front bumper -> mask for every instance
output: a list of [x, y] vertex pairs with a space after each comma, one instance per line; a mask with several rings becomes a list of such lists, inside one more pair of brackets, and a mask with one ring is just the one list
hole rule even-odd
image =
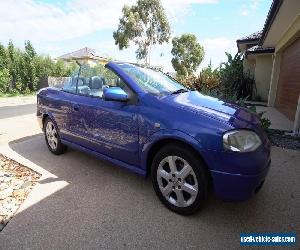
[[267, 139], [264, 144], [260, 148], [253, 152], [246, 153], [224, 152], [207, 152], [206, 157], [207, 162], [210, 167], [210, 170], [213, 182], [214, 193], [219, 197], [225, 200], [235, 200], [240, 201], [248, 199], [258, 191], [264, 182], [269, 170], [271, 161], [270, 152], [270, 143]]
[[217, 196], [222, 199], [232, 201], [241, 201], [249, 199], [251, 197], [256, 193], [257, 193], [262, 186], [268, 173], [270, 166], [271, 160], [269, 160], [266, 167], [258, 174], [253, 175], [233, 174], [224, 172], [216, 171], [211, 171], [211, 173], [213, 180], [214, 191]]

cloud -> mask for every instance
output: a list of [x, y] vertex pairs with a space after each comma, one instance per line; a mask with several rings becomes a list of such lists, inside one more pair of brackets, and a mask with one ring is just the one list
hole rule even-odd
[[251, 0], [253, 1], [249, 4], [244, 4], [241, 6], [241, 10], [239, 14], [242, 16], [247, 16], [251, 13], [255, 12], [257, 9], [261, 1], [262, 0]]
[[[7, 1], [1, 1], [0, 16], [0, 41], [5, 43], [11, 38], [17, 46], [22, 46], [25, 40], [31, 40], [38, 51], [49, 55], [56, 56], [77, 49], [84, 46], [89, 46], [99, 51], [121, 60], [128, 60], [135, 61], [135, 54], [136, 46], [131, 46], [128, 50], [119, 51], [115, 45], [113, 39], [108, 39], [108, 36], [101, 40], [101, 31], [107, 32], [111, 32], [117, 27], [122, 8], [124, 4], [133, 4], [137, 0], [115, 0], [111, 1], [105, 0], [67, 0], [63, 3], [49, 3], [33, 0], [11, 0]], [[220, 0], [161, 0], [169, 18], [173, 22], [182, 21], [185, 15], [190, 14], [192, 5], [203, 4], [217, 4]], [[225, 50], [231, 46], [225, 38], [209, 38], [199, 42], [205, 46], [206, 56], [202, 65], [206, 65], [212, 58], [212, 63], [217, 66], [220, 62], [220, 58], [219, 52], [222, 56]], [[173, 71], [171, 64], [171, 44], [156, 46], [152, 49], [152, 63], [156, 65], [165, 65], [167, 71]], [[96, 32], [100, 32], [97, 41], [88, 39], [89, 35], [91, 38]]]
[[[52, 4], [39, 2], [32, 0], [11, 0], [1, 2], [0, 17], [0, 37], [2, 38], [17, 40], [32, 40], [34, 43], [54, 41], [62, 41], [81, 37], [105, 29], [113, 29], [117, 27], [118, 21], [121, 15], [121, 11], [124, 4], [132, 4], [136, 2], [135, 0], [115, 0], [111, 1], [103, 0], [68, 0], [65, 5], [59, 4]], [[207, 4], [216, 3], [218, 0], [163, 0], [162, 2], [169, 16], [174, 20], [177, 16], [187, 12], [191, 4]]]
[[[199, 43], [204, 47], [205, 55], [204, 59], [200, 65], [198, 71], [204, 67], [205, 67], [211, 62], [214, 67], [218, 67], [221, 62], [225, 62], [227, 59], [225, 52], [227, 52], [234, 55], [237, 51], [236, 43], [236, 39], [224, 37], [214, 37], [202, 39], [198, 38]], [[174, 70], [171, 64], [171, 60], [172, 56], [171, 54], [172, 44], [163, 44], [165, 45], [156, 46], [152, 49], [151, 64], [161, 66], [163, 66], [165, 71], [174, 72]], [[163, 54], [161, 57], [161, 52]]]
[[262, 0], [252, 0], [252, 4], [249, 6], [253, 9], [257, 9], [259, 4], [260, 4], [260, 1]]
[[242, 10], [240, 13], [240, 15], [244, 16], [248, 16], [249, 14], [250, 13], [246, 10]]
[[219, 0], [161, 0], [162, 3], [166, 11], [171, 22], [176, 22], [180, 20], [191, 11], [191, 5], [202, 4], [215, 4], [219, 2]]
[[210, 61], [214, 67], [219, 67], [220, 63], [226, 61], [226, 57], [225, 52], [227, 52], [231, 54], [235, 54], [237, 51], [236, 43], [235, 39], [233, 39], [225, 37], [216, 37], [212, 38], [207, 38], [199, 42], [203, 45], [205, 52], [205, 56], [204, 60], [200, 66], [200, 68], [202, 68], [208, 65]]
[[[22, 40], [29, 39], [34, 42], [51, 41], [62, 41], [87, 35], [93, 32], [117, 26], [118, 21], [124, 1], [120, 0], [109, 1], [103, 0], [76, 0], [68, 2], [64, 6], [42, 3], [31, 0], [17, 1], [19, 0], [12, 0], [1, 2], [0, 19], [1, 26], [0, 31], [0, 37], [12, 38], [14, 40]], [[134, 1], [128, 1], [129, 4]]]
[[[220, 37], [213, 37], [202, 39], [198, 38], [199, 43], [204, 47], [205, 55], [203, 62], [200, 64], [198, 72], [202, 68], [207, 66], [211, 62], [214, 67], [219, 67], [220, 63], [226, 61], [227, 59], [225, 52], [229, 52], [231, 54], [235, 54], [237, 51], [236, 42], [236, 38]], [[153, 47], [151, 51], [151, 65], [163, 66], [165, 72], [174, 72], [171, 62], [172, 55], [171, 54], [172, 44], [165, 44], [159, 45]], [[119, 51], [113, 44], [113, 40], [102, 41], [99, 45], [92, 46], [100, 53], [104, 51], [108, 54], [114, 58], [119, 60], [124, 61], [136, 62], [135, 53], [135, 47], [131, 47], [125, 50]]]
[[[218, 67], [221, 62], [225, 62], [227, 59], [225, 52], [227, 52], [234, 55], [237, 51], [236, 43], [236, 39], [224, 37], [214, 37], [202, 39], [198, 38], [199, 43], [204, 47], [205, 55], [204, 59], [200, 65], [198, 71], [204, 67], [205, 67], [211, 62], [214, 67]], [[172, 56], [171, 54], [172, 44], [164, 44], [166, 45], [156, 46], [152, 51], [151, 64], [164, 66], [164, 70], [170, 72], [174, 72], [174, 69], [172, 68], [171, 61]], [[160, 56], [162, 51], [164, 56]]]

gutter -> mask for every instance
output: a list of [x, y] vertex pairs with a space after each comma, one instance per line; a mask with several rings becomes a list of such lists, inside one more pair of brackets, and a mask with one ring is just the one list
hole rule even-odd
[[244, 44], [247, 43], [252, 44], [256, 44], [261, 40], [258, 38], [254, 39], [240, 39], [236, 40], [236, 43]]
[[245, 53], [246, 58], [248, 55], [259, 54], [270, 54], [274, 53], [275, 49], [273, 47], [269, 47], [267, 48], [262, 48], [257, 50], [251, 51], [253, 50], [246, 50]]

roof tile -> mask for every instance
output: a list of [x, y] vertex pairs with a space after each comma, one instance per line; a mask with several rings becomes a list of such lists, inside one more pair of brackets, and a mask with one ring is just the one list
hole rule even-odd
[[87, 58], [104, 58], [104, 57], [97, 55], [95, 51], [93, 49], [86, 47], [83, 48], [75, 51], [68, 53], [58, 57], [58, 59], [63, 59], [67, 60], [70, 59]]
[[236, 41], [239, 42], [245, 42], [252, 41], [256, 41], [258, 42], [261, 37], [262, 33], [262, 31], [258, 31], [252, 34], [241, 38]]
[[273, 48], [275, 47], [262, 47], [257, 45], [255, 46], [254, 46], [250, 48], [247, 50], [246, 50], [245, 54], [246, 56], [250, 54], [258, 54], [269, 53], [273, 53], [275, 49]]

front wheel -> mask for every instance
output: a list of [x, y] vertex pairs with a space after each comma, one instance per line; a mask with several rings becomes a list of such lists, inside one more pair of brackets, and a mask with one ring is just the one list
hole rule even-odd
[[177, 213], [185, 215], [193, 214], [203, 206], [208, 195], [209, 185], [209, 176], [206, 167], [198, 155], [188, 147], [179, 144], [177, 145], [167, 145], [158, 152], [154, 158], [151, 170], [151, 176], [154, 189], [162, 203], [168, 208]]
[[48, 116], [45, 120], [44, 125], [44, 131], [46, 143], [50, 151], [54, 154], [58, 155], [64, 153], [66, 149], [66, 146], [62, 144], [61, 140], [56, 127], [53, 122]]

